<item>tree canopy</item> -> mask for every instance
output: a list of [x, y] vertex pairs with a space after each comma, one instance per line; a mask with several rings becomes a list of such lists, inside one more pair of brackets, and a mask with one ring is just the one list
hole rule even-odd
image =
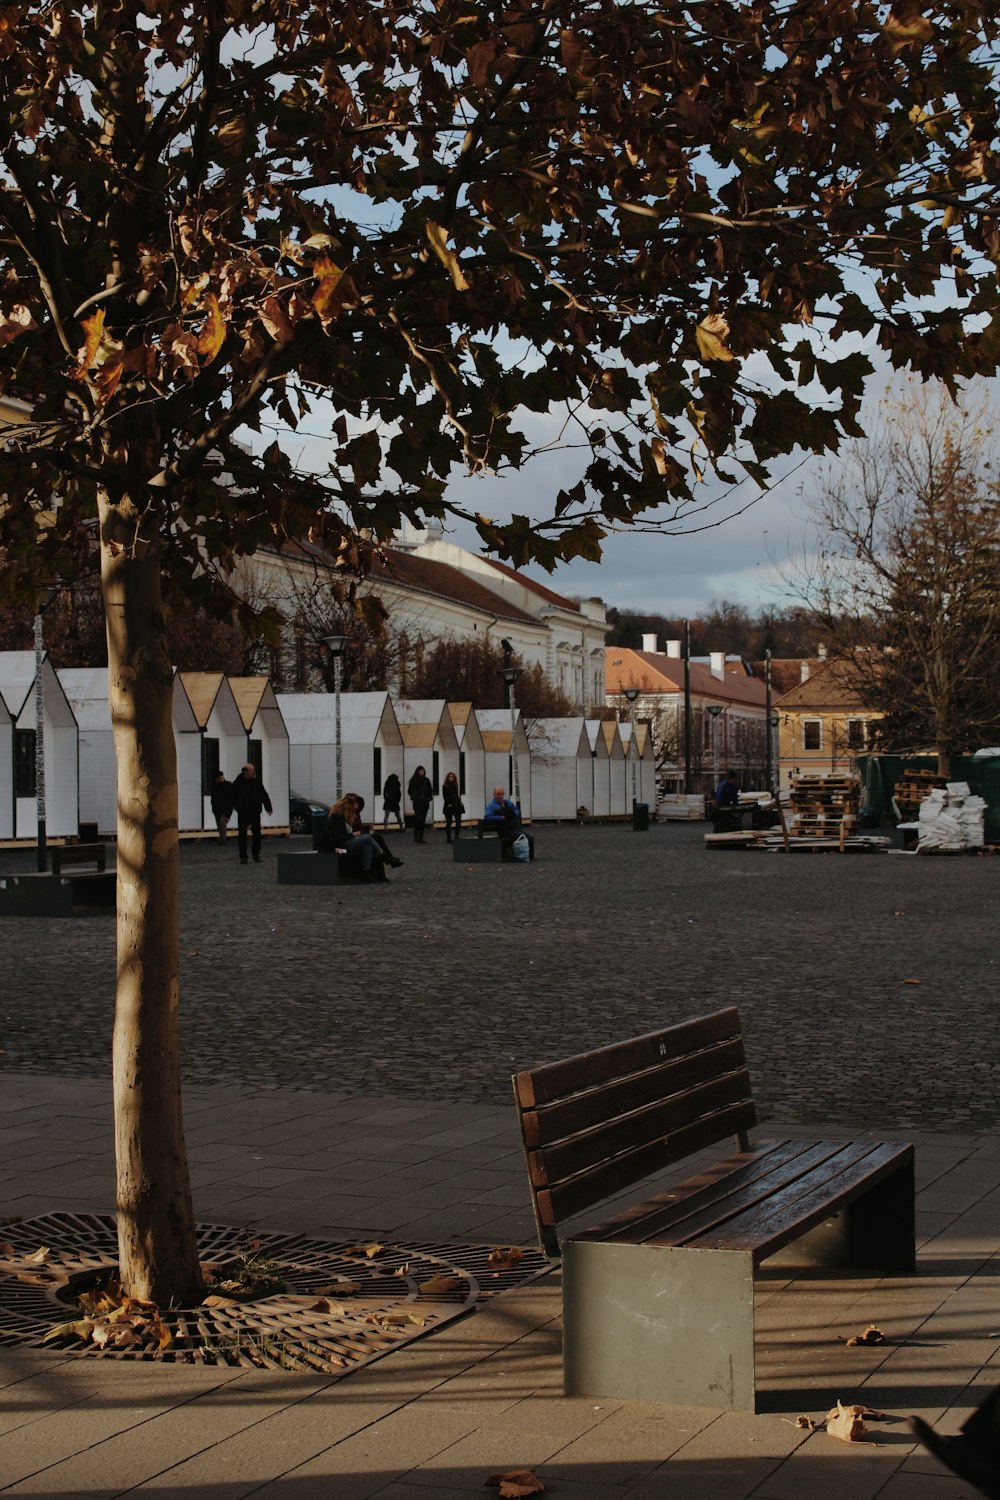
[[[607, 0], [541, 0], [537, 5], [419, 0], [213, 0], [210, 4], [121, 2], [109, 7], [30, 3], [6, 14], [0, 37], [0, 265], [0, 392], [23, 397], [33, 419], [18, 428], [0, 470], [6, 501], [0, 535], [9, 582], [73, 575], [91, 548], [97, 488], [157, 510], [168, 582], [203, 602], [239, 551], [312, 530], [337, 540], [460, 509], [446, 488], [456, 473], [516, 470], [534, 450], [541, 414], [562, 413], [561, 441], [578, 448], [580, 482], [553, 496], [550, 524], [474, 515], [485, 542], [518, 561], [597, 550], [607, 525], [699, 514], [704, 473], [766, 475], [767, 462], [796, 445], [824, 449], [856, 429], [867, 358], [858, 345], [873, 334], [894, 363], [943, 377], [994, 370], [1000, 337], [996, 281], [998, 191], [994, 8], [967, 0], [922, 7], [855, 0], [617, 4]], [[302, 466], [296, 429], [320, 434], [321, 462]], [[53, 526], [37, 525], [54, 493], [61, 502]]]

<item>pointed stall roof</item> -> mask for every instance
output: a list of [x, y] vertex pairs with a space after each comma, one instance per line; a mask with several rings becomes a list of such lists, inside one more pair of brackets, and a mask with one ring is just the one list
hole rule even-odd
[[[402, 736], [387, 692], [367, 692], [363, 693], [344, 693], [341, 697], [341, 734], [343, 743], [374, 744], [380, 729], [387, 744], [402, 745]], [[334, 694], [328, 693], [278, 694], [277, 702], [288, 729], [290, 741], [298, 745], [315, 744], [324, 745], [332, 743], [331, 725], [334, 719]]]
[[106, 667], [59, 668], [58, 676], [75, 715], [80, 730], [86, 732], [109, 732], [113, 729], [108, 692], [108, 672]]
[[[34, 650], [0, 652], [0, 692], [12, 722], [16, 723], [34, 692], [36, 670]], [[61, 728], [76, 727], [76, 718], [57, 674], [47, 654], [42, 656], [42, 672], [47, 712], [53, 724]]]

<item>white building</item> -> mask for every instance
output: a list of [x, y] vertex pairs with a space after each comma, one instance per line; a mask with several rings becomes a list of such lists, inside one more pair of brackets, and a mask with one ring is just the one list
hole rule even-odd
[[636, 802], [647, 804], [651, 811], [656, 807], [656, 774], [652, 738], [648, 724], [638, 720], [636, 727], [634, 762], [631, 745], [632, 727], [630, 721], [619, 724], [619, 731], [625, 753], [629, 804], [630, 810], [632, 802], [633, 768], [635, 772]]
[[593, 787], [593, 761], [585, 721], [582, 717], [536, 719], [531, 726], [530, 737], [531, 749], [532, 807], [534, 819], [574, 819], [580, 806], [591, 806]]
[[[403, 742], [388, 693], [373, 693], [345, 693], [341, 695], [342, 793], [353, 792], [365, 799], [366, 816], [375, 821], [380, 817], [382, 785], [391, 772], [403, 779]], [[288, 732], [291, 784], [299, 795], [330, 805], [335, 800], [336, 770], [335, 695], [327, 693], [277, 694], [277, 703]]]
[[[601, 600], [574, 601], [515, 570], [442, 539], [440, 528], [426, 531], [405, 530], [395, 544], [371, 555], [369, 576], [359, 585], [362, 593], [377, 594], [388, 613], [388, 629], [400, 653], [390, 668], [392, 692], [405, 697], [408, 670], [422, 651], [448, 639], [487, 638], [498, 645], [506, 639], [526, 666], [540, 666], [553, 686], [584, 708], [604, 704], [604, 644], [608, 628]], [[321, 649], [315, 630], [311, 634], [305, 622], [322, 610], [332, 580], [346, 580], [337, 558], [306, 541], [287, 545], [281, 552], [262, 551], [243, 561], [235, 585], [259, 602], [271, 603], [288, 621], [285, 640], [265, 665], [272, 679], [286, 687], [318, 687], [315, 658]]]
[[78, 724], [79, 789], [80, 823], [95, 823], [101, 836], [117, 833], [117, 793], [116, 756], [108, 692], [108, 672], [106, 667], [59, 669], [58, 676]]
[[0, 839], [11, 839], [14, 835], [14, 733], [13, 719], [1, 694], [0, 697]]
[[[37, 721], [35, 655], [33, 651], [0, 652], [0, 690], [10, 723], [12, 772], [10, 821], [14, 838], [36, 838], [38, 830], [38, 808], [36, 778], [36, 725]], [[47, 656], [42, 658], [44, 768], [46, 836], [53, 837], [75, 837], [79, 830], [77, 724], [65, 692]]]

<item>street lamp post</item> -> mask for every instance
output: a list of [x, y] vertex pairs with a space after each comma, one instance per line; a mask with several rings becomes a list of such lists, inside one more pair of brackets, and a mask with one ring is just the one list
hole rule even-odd
[[57, 590], [52, 589], [38, 607], [33, 624], [33, 638], [35, 662], [35, 775], [37, 830], [37, 868], [40, 873], [47, 870], [46, 798], [44, 744], [44, 696], [43, 673], [44, 648], [43, 617], [44, 613], [56, 595]]
[[718, 785], [720, 773], [718, 750], [718, 720], [723, 711], [723, 706], [718, 704], [710, 704], [707, 710], [712, 720], [713, 781], [713, 788]]
[[334, 664], [335, 728], [335, 800], [339, 800], [343, 794], [342, 754], [341, 709], [342, 657], [352, 637], [342, 634], [332, 634], [323, 637], [324, 642], [333, 658]]
[[505, 699], [510, 711], [511, 753], [511, 776], [513, 799], [519, 810], [521, 805], [518, 760], [516, 744], [516, 715], [514, 686], [522, 670], [511, 665], [505, 648], [505, 664], [499, 671], [504, 683]]
[[632, 687], [623, 690], [625, 697], [629, 704], [630, 728], [629, 756], [631, 765], [632, 809], [634, 819], [638, 802], [637, 787], [637, 743], [635, 703], [639, 693], [639, 689]]

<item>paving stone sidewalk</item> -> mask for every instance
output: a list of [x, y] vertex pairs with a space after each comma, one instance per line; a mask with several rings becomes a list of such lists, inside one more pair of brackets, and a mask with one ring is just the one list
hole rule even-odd
[[[466, 1319], [340, 1381], [292, 1373], [122, 1365], [0, 1347], [0, 1495], [96, 1500], [132, 1494], [156, 1500], [183, 1494], [202, 1500], [368, 1500], [407, 1500], [476, 1493], [490, 1473], [527, 1465], [563, 1500], [875, 1500], [974, 1500], [973, 1492], [914, 1446], [904, 1418], [913, 1411], [952, 1433], [1000, 1373], [1000, 1135], [921, 1135], [918, 1139], [920, 1269], [915, 1277], [867, 1282], [766, 1267], [757, 1295], [763, 1413], [753, 1415], [565, 1397], [561, 1395], [558, 1275], [502, 1295]], [[480, 1106], [232, 1087], [189, 1087], [185, 1100], [199, 1218], [341, 1238], [366, 1232], [413, 1241], [428, 1236], [507, 1244], [530, 1238], [530, 1219], [512, 1111]], [[107, 1211], [113, 1198], [110, 1102], [107, 1083], [40, 1075], [5, 1077], [0, 1098], [0, 1204], [5, 1215], [25, 1216], [50, 1210]], [[851, 1447], [793, 1425], [799, 1411], [818, 1419], [837, 1398], [863, 1401], [892, 1417], [875, 1425], [875, 1447]], [[888, 1335], [882, 1346], [848, 1350], [843, 1340], [875, 1321]]]

